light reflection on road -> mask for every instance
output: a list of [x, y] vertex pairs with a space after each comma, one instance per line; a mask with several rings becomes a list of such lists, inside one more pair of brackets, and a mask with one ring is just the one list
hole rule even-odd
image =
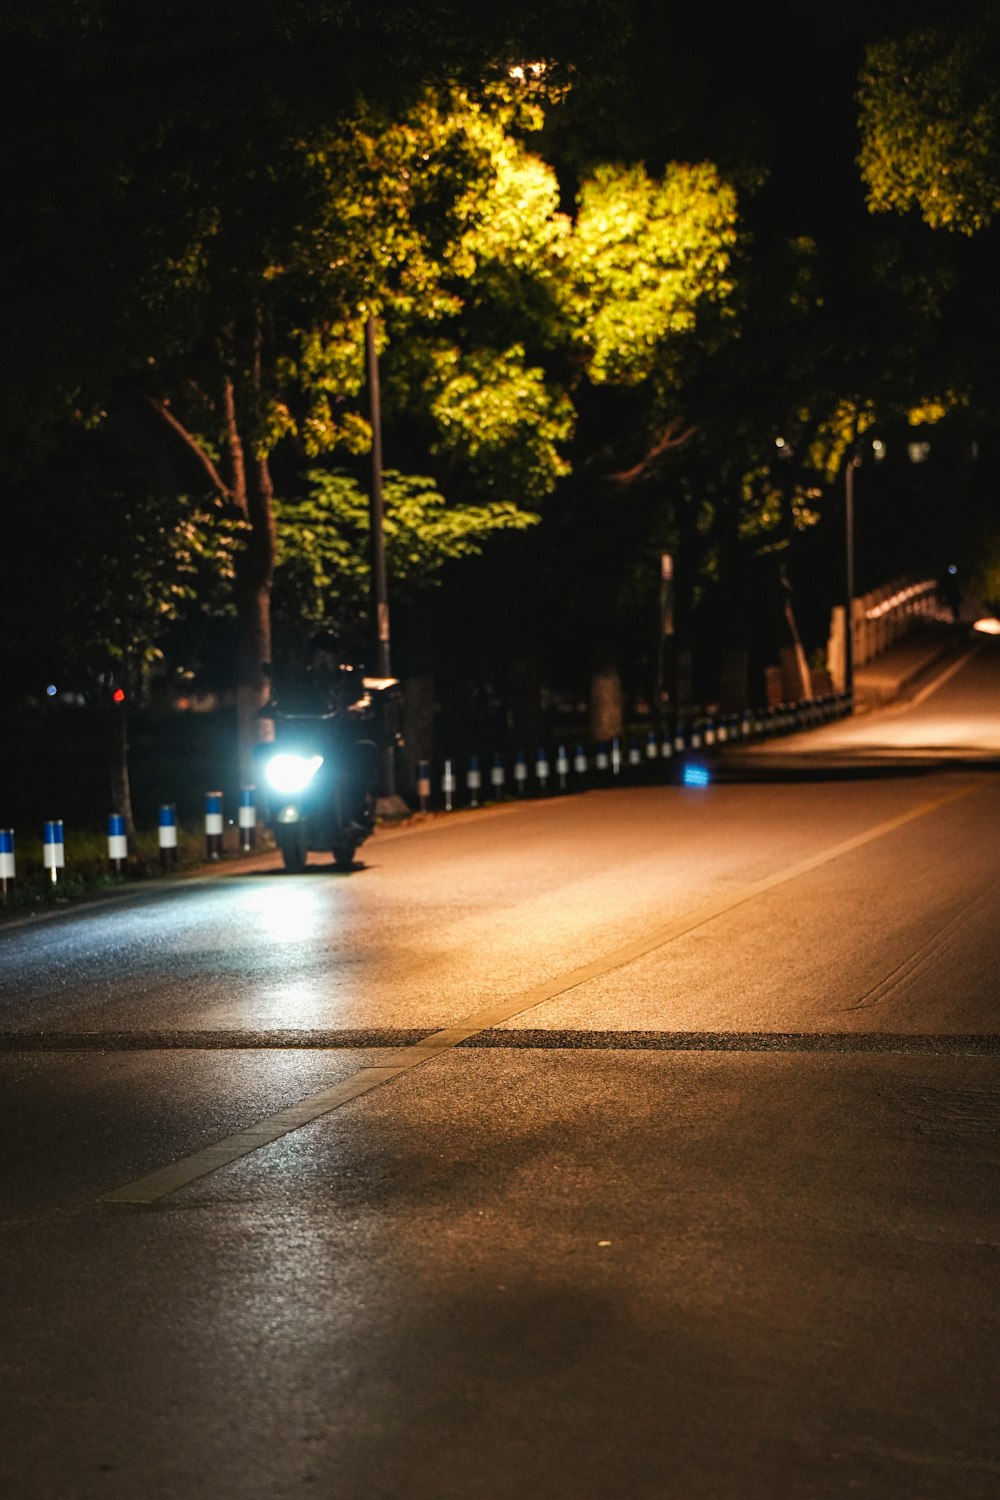
[[238, 910], [240, 919], [253, 924], [263, 937], [280, 944], [297, 944], [313, 940], [319, 933], [329, 915], [329, 903], [319, 885], [304, 879], [291, 880], [279, 877], [247, 886], [239, 893]]

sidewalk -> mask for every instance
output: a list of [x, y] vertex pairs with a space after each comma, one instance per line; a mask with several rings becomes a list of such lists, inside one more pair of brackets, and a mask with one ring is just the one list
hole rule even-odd
[[861, 712], [904, 698], [917, 688], [932, 668], [952, 658], [956, 658], [969, 648], [970, 630], [967, 624], [930, 620], [871, 661], [854, 670], [855, 710]]

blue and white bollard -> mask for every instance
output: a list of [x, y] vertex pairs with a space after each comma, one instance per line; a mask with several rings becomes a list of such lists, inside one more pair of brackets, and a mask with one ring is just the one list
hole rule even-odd
[[15, 867], [14, 834], [13, 829], [0, 829], [0, 895], [6, 897], [9, 885], [13, 883], [16, 871]]
[[576, 775], [580, 777], [586, 777], [588, 769], [588, 761], [584, 748], [581, 744], [577, 744], [575, 748], [573, 763], [573, 770]]
[[517, 751], [513, 770], [516, 790], [518, 795], [524, 795], [527, 777], [527, 770], [526, 757], [522, 751]]
[[607, 742], [600, 742], [597, 747], [595, 757], [595, 769], [602, 775], [606, 775], [609, 769], [610, 763]]
[[645, 752], [647, 762], [651, 765], [655, 762], [659, 754], [659, 750], [656, 733], [652, 728], [647, 733], [646, 739]]
[[239, 826], [239, 842], [241, 852], [250, 852], [256, 847], [257, 814], [256, 809], [256, 790], [254, 784], [241, 788], [238, 816]]
[[567, 791], [569, 767], [569, 760], [565, 746], [559, 745], [557, 750], [556, 769], [560, 791]]
[[63, 820], [49, 820], [43, 824], [43, 868], [49, 871], [52, 883], [57, 883], [59, 871], [63, 869], [65, 864], [64, 849]]
[[479, 803], [479, 795], [482, 783], [480, 764], [478, 755], [471, 755], [466, 776], [466, 787], [469, 797], [469, 807], [477, 807]]
[[442, 780], [442, 788], [445, 810], [449, 811], [453, 810], [454, 802], [454, 795], [456, 784], [452, 761], [445, 759]]
[[159, 852], [161, 868], [165, 868], [176, 863], [178, 855], [178, 836], [176, 807], [172, 804], [162, 804], [159, 809]]
[[417, 768], [417, 774], [416, 787], [420, 810], [425, 813], [428, 809], [431, 793], [431, 769], [429, 760], [419, 760]]
[[126, 868], [128, 855], [128, 847], [125, 817], [118, 813], [110, 813], [108, 817], [107, 835], [108, 839], [108, 858], [111, 869], [116, 873], [120, 873]]
[[611, 743], [611, 770], [613, 776], [617, 776], [621, 773], [622, 759], [620, 741], [616, 736]]
[[660, 747], [660, 758], [663, 760], [672, 760], [675, 747], [673, 733], [668, 729], [663, 732]]
[[642, 761], [639, 742], [633, 737], [629, 742], [627, 753], [627, 763], [630, 769], [634, 771], [641, 767]]
[[493, 795], [498, 798], [504, 795], [506, 778], [503, 757], [498, 751], [493, 757], [490, 773], [490, 782]]
[[209, 860], [220, 860], [223, 852], [223, 795], [221, 791], [214, 791], [205, 793], [205, 821], [206, 855]]
[[535, 766], [536, 776], [543, 795], [547, 791], [550, 769], [547, 752], [543, 747], [539, 747], [536, 756]]

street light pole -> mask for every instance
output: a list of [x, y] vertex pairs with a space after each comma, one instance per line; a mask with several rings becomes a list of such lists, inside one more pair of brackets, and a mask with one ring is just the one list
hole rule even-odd
[[845, 502], [845, 594], [844, 675], [845, 691], [850, 700], [853, 696], [854, 663], [853, 658], [853, 601], [855, 589], [854, 564], [854, 471], [860, 464], [860, 459], [852, 450], [848, 457], [844, 474]]
[[[366, 342], [369, 413], [372, 432], [372, 476], [369, 507], [370, 537], [371, 602], [376, 638], [376, 675], [383, 679], [391, 678], [390, 630], [383, 517], [381, 405], [378, 363], [376, 345], [376, 323], [374, 313], [369, 312], [366, 325]], [[394, 749], [384, 706], [381, 721], [383, 745], [382, 756], [382, 798], [394, 801], [396, 797]]]

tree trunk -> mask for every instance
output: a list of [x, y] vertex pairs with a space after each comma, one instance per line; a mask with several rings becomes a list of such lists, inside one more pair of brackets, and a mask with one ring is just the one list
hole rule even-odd
[[517, 657], [510, 664], [508, 676], [510, 694], [508, 713], [508, 728], [520, 747], [530, 752], [541, 743], [545, 732], [545, 721], [542, 706], [541, 680], [537, 661], [524, 657]]
[[239, 634], [239, 651], [237, 689], [237, 750], [240, 785], [245, 786], [253, 783], [254, 773], [252, 755], [254, 748], [259, 742], [273, 738], [273, 724], [258, 715], [268, 696], [268, 681], [262, 665], [270, 661], [271, 651], [270, 618], [270, 588], [257, 583], [252, 579], [241, 578], [237, 569], [236, 599]]
[[128, 755], [128, 731], [127, 714], [124, 706], [112, 709], [109, 766], [110, 776], [111, 810], [125, 817], [126, 832], [130, 842], [135, 838], [135, 827], [131, 795]]
[[419, 762], [433, 758], [434, 702], [435, 675], [434, 670], [434, 637], [430, 606], [423, 601], [402, 610], [404, 652], [403, 657], [402, 722], [403, 742], [400, 757], [400, 779], [406, 793], [412, 797], [415, 792]]
[[808, 701], [813, 695], [810, 670], [798, 629], [792, 602], [790, 585], [783, 571], [782, 578], [784, 594], [784, 611], [789, 633], [792, 641], [792, 651], [795, 671], [798, 681], [798, 699]]
[[604, 653], [597, 659], [592, 673], [589, 710], [589, 732], [592, 741], [596, 743], [606, 742], [621, 736], [624, 726], [624, 698], [620, 670], [617, 661], [608, 653]]
[[[247, 538], [234, 559], [234, 592], [239, 634], [237, 670], [237, 756], [242, 785], [252, 782], [252, 751], [256, 743], [273, 737], [273, 726], [257, 716], [267, 697], [268, 683], [264, 667], [271, 662], [270, 602], [276, 550], [276, 532], [273, 508], [273, 490], [266, 452], [254, 453], [249, 462], [240, 426], [235, 383], [230, 373], [222, 378], [222, 411], [230, 474], [228, 485], [211, 455], [171, 410], [169, 400], [150, 398], [147, 402], [200, 466], [203, 476], [248, 525]], [[259, 327], [254, 340], [251, 374], [252, 400], [260, 408], [262, 337]], [[226, 329], [221, 348], [229, 369], [236, 366], [232, 329]]]
[[271, 738], [274, 730], [268, 721], [260, 719], [259, 711], [267, 700], [268, 684], [265, 665], [271, 662], [271, 634], [270, 605], [276, 546], [276, 532], [273, 508], [273, 489], [266, 456], [261, 453], [248, 466], [237, 417], [233, 382], [227, 378], [224, 388], [227, 434], [232, 475], [232, 498], [250, 526], [247, 539], [237, 556], [235, 566], [235, 598], [239, 631], [237, 693], [237, 759], [241, 786], [253, 782], [252, 750], [260, 741]]

